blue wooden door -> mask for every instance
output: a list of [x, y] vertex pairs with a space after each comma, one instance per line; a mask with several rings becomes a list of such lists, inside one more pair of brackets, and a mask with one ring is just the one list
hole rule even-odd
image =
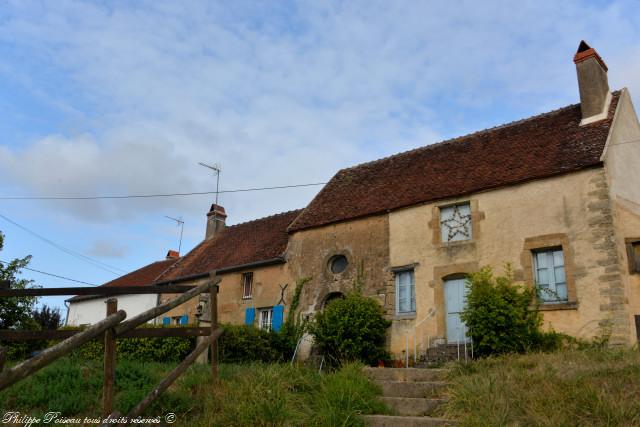
[[444, 282], [446, 313], [446, 319], [447, 339], [448, 343], [460, 343], [468, 341], [466, 324], [461, 320], [460, 315], [464, 309], [466, 298], [466, 294], [465, 279], [451, 279]]

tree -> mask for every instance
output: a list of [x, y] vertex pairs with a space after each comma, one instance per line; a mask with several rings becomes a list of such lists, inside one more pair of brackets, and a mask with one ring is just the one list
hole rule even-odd
[[42, 330], [54, 330], [58, 328], [61, 324], [61, 314], [59, 308], [55, 308], [53, 309], [45, 304], [39, 309], [37, 309], [32, 312], [32, 317]]
[[[35, 297], [11, 297], [9, 298], [0, 298], [0, 329], [19, 328], [25, 328], [32, 324], [31, 315], [37, 300]], [[32, 284], [31, 280], [19, 278], [20, 270], [28, 265], [31, 259], [30, 255], [23, 258], [14, 260], [6, 264], [0, 262], [0, 282], [8, 280], [10, 289], [24, 289], [28, 287]], [[4, 246], [4, 235], [0, 231], [0, 252]]]

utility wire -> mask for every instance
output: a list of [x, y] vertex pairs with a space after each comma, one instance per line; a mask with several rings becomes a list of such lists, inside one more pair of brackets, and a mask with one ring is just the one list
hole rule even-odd
[[124, 199], [147, 198], [172, 197], [181, 196], [191, 196], [230, 193], [249, 192], [271, 190], [325, 185], [326, 181], [321, 183], [314, 183], [291, 185], [241, 189], [200, 192], [175, 193], [130, 195], [116, 195], [94, 196], [8, 196], [1, 196], [0, 200], [88, 200], [111, 199]]
[[96, 267], [109, 272], [118, 276], [122, 273], [118, 273], [118, 271], [125, 273], [127, 271], [109, 265], [62, 246], [39, 234], [21, 225], [7, 217], [1, 214], [0, 217], [1, 218], [19, 228], [34, 236], [48, 244], [67, 254], [86, 262]]
[[[43, 271], [26, 267], [21, 267], [21, 269], [29, 270], [30, 271], [49, 276], [69, 281], [92, 286], [98, 286], [98, 285], [91, 283], [74, 279]], [[0, 260], [0, 263], [7, 265], [11, 264], [10, 263], [5, 261]]]

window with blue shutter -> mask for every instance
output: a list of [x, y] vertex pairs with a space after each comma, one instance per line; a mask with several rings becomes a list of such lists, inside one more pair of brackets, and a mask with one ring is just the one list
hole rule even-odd
[[399, 314], [415, 313], [416, 309], [415, 293], [414, 272], [413, 270], [397, 271], [395, 276], [396, 282], [396, 312]]
[[170, 318], [168, 317], [163, 317], [163, 318], [162, 322], [163, 326], [167, 326], [170, 325]]
[[282, 326], [283, 322], [284, 312], [284, 306], [282, 305], [277, 305], [273, 307], [272, 327], [272, 331], [276, 332], [280, 330]]
[[180, 317], [180, 322], [179, 324], [183, 325], [187, 325], [188, 323], [188, 315], [184, 315]]
[[247, 308], [245, 312], [245, 324], [248, 325], [252, 325], [254, 324], [255, 316], [255, 308]]

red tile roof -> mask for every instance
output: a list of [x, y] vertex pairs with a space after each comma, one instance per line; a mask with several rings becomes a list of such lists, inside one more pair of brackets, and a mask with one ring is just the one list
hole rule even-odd
[[204, 241], [187, 254], [161, 277], [156, 282], [174, 281], [181, 278], [208, 273], [213, 270], [230, 269], [240, 266], [283, 258], [288, 241], [287, 228], [301, 212], [301, 210], [295, 210], [227, 227], [212, 239]]
[[413, 150], [339, 171], [314, 199], [289, 228], [291, 232], [384, 212], [421, 203], [470, 194], [475, 192], [576, 171], [601, 164], [600, 160], [618, 100], [619, 92], [614, 92], [608, 119], [580, 127], [581, 112], [579, 103], [537, 116]]
[[[100, 286], [116, 287], [127, 286], [146, 286], [151, 285], [179, 259], [176, 258], [154, 262], [139, 269], [119, 277]], [[67, 301], [74, 302], [102, 297], [100, 296], [85, 295], [87, 296], [76, 296], [69, 299]]]

